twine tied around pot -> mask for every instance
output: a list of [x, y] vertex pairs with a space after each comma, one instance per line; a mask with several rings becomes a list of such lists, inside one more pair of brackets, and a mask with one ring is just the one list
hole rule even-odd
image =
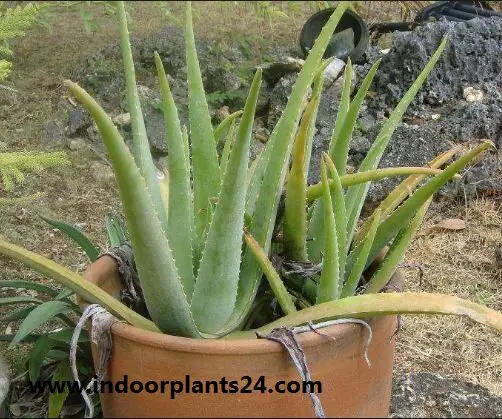
[[[368, 331], [368, 335], [364, 350], [364, 358], [369, 368], [371, 366], [368, 356], [368, 351], [372, 338], [372, 330], [368, 323], [359, 319], [338, 319], [315, 324], [309, 321], [308, 325], [291, 328], [284, 327], [275, 329], [268, 335], [257, 333], [257, 337], [274, 341], [279, 343], [285, 348], [291, 359], [301, 378], [305, 382], [312, 381], [311, 374], [307, 364], [305, 353], [295, 335], [306, 332], [312, 331], [328, 339], [334, 340], [334, 338], [326, 334], [319, 332], [319, 329], [338, 324], [358, 324], [365, 327]], [[318, 395], [314, 392], [310, 392], [309, 395], [317, 418], [326, 418], [325, 413]]]

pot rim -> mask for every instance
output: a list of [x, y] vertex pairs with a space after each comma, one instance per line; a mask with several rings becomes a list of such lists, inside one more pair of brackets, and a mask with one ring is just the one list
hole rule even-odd
[[[235, 355], [252, 354], [260, 354], [282, 352], [283, 348], [280, 343], [265, 339], [250, 339], [246, 338], [240, 339], [200, 339], [177, 336], [149, 331], [133, 326], [117, 318], [111, 329], [112, 335], [147, 346], [182, 352]], [[360, 325], [354, 324], [336, 324], [322, 329], [322, 335], [313, 331], [304, 332], [298, 335], [298, 340], [304, 348], [318, 345], [333, 340], [342, 340], [347, 339], [352, 335], [360, 334], [359, 339], [366, 338], [367, 330]], [[84, 274], [85, 279], [90, 281], [104, 289], [102, 282], [104, 277], [109, 277], [115, 284], [120, 283], [117, 262], [111, 257], [106, 255], [99, 258], [88, 267]], [[372, 328], [385, 321], [388, 315], [373, 317], [365, 320]], [[403, 281], [402, 274], [398, 269], [389, 281], [397, 285]], [[88, 305], [86, 301], [79, 299], [79, 305], [84, 306]]]

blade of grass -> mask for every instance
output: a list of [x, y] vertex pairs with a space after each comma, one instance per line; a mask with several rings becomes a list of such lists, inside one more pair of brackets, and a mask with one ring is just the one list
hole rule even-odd
[[78, 246], [82, 248], [92, 263], [99, 257], [100, 252], [99, 248], [92, 243], [81, 231], [74, 227], [68, 224], [43, 216], [39, 214], [39, 217], [52, 226], [60, 231], [69, 238], [75, 242]]

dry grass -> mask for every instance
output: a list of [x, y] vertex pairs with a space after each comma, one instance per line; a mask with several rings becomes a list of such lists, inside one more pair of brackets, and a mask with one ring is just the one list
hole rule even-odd
[[[407, 253], [406, 262], [420, 264], [424, 267], [421, 285], [417, 269], [405, 269], [407, 290], [444, 293], [456, 295], [488, 306], [497, 310], [502, 310], [502, 271], [496, 260], [495, 249], [502, 244], [502, 210], [500, 202], [482, 198], [468, 204], [467, 210], [461, 205], [452, 206], [441, 213], [434, 212], [422, 229], [422, 234], [417, 237]], [[443, 316], [409, 316], [404, 319], [403, 329], [399, 335], [396, 367], [398, 371], [425, 371], [438, 372], [446, 376], [461, 377], [481, 384], [498, 394], [502, 395], [502, 338], [501, 334], [465, 319]], [[427, 232], [429, 227], [444, 218], [467, 218], [467, 228], [461, 231], [444, 231]]]

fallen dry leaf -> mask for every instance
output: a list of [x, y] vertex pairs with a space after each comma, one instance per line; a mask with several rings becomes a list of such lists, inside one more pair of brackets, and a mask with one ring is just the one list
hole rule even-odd
[[428, 228], [428, 231], [439, 230], [437, 229], [454, 230], [462, 230], [466, 228], [466, 224], [465, 220], [461, 219], [450, 218], [452, 219], [447, 219], [443, 220], [436, 224]]

